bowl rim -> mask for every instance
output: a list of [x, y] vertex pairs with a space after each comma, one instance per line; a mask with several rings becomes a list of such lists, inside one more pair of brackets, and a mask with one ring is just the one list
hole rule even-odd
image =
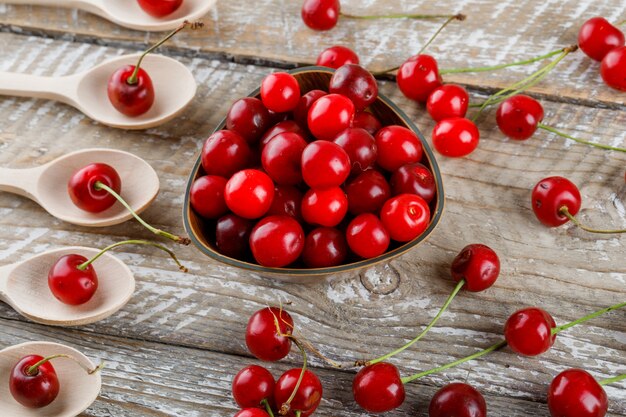
[[[191, 210], [190, 195], [191, 187], [201, 166], [201, 148], [188, 179], [183, 204], [183, 219], [184, 227], [194, 245], [203, 253], [211, 258], [227, 265], [244, 269], [253, 272], [280, 276], [301, 277], [322, 276], [349, 272], [354, 270], [377, 265], [383, 262], [389, 261], [407, 252], [427, 239], [438, 225], [444, 212], [445, 200], [442, 176], [433, 151], [419, 129], [406, 114], [391, 100], [383, 94], [379, 93], [378, 99], [391, 108], [418, 137], [421, 143], [426, 158], [434, 175], [437, 191], [435, 209], [431, 214], [431, 220], [425, 231], [419, 236], [411, 241], [404, 244], [377, 257], [361, 260], [347, 264], [320, 268], [285, 268], [267, 267], [225, 256], [200, 241], [190, 223]], [[327, 67], [313, 66], [308, 66], [286, 71], [292, 75], [310, 72], [323, 72], [332, 75], [336, 70]], [[216, 127], [211, 134], [223, 129], [226, 124], [226, 115]], [[257, 97], [260, 92], [260, 86], [250, 93], [247, 97]]]

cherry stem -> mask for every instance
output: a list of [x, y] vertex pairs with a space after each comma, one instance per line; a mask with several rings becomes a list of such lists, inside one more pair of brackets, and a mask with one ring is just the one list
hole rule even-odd
[[344, 13], [340, 13], [340, 16], [346, 18], [366, 20], [383, 19], [398, 19], [402, 18], [413, 19], [420, 19], [424, 20], [431, 19], [454, 18], [458, 15], [425, 14], [398, 14], [376, 15], [353, 15]]
[[261, 405], [263, 405], [267, 413], [270, 417], [275, 417], [272, 410], [270, 405], [267, 399], [263, 399], [261, 402]]
[[133, 244], [140, 245], [146, 245], [153, 246], [160, 249], [169, 254], [178, 266], [180, 270], [184, 272], [188, 272], [188, 269], [182, 265], [176, 256], [173, 251], [157, 243], [149, 241], [143, 240], [128, 240], [120, 242], [108, 246], [103, 249], [97, 254], [92, 258], [76, 267], [83, 272], [90, 264], [91, 264], [105, 253], [110, 250], [123, 245]]
[[588, 145], [603, 149], [617, 151], [622, 152], [626, 152], [626, 148], [615, 147], [588, 141], [576, 138], [568, 134], [562, 132], [550, 126], [539, 123], [538, 126], [540, 128], [558, 135], [559, 136], [572, 140], [579, 143]]
[[105, 184], [99, 181], [97, 181], [93, 187], [97, 190], [104, 190], [115, 197], [133, 216], [139, 222], [145, 227], [153, 233], [158, 235], [172, 240], [175, 242], [185, 245], [190, 245], [190, 238], [178, 236], [162, 230], [156, 228], [150, 225], [141, 218], [120, 195], [115, 191]]
[[442, 315], [444, 313], [460, 290], [463, 288], [466, 283], [464, 279], [458, 282], [455, 288], [437, 314], [418, 336], [403, 346], [396, 350], [390, 353], [365, 363], [364, 366], [368, 366], [384, 361], [401, 352], [405, 350], [414, 344], [422, 338], [437, 322]]
[[440, 75], [459, 73], [481, 72], [485, 72], [497, 70], [515, 66], [521, 66], [530, 64], [546, 59], [550, 58], [563, 52], [563, 48], [559, 49], [540, 56], [525, 60], [523, 60], [505, 64], [497, 64], [499, 65], [470, 68], [443, 69], [439, 71]]
[[620, 22], [616, 25], [619, 26], [624, 25], [626, 24], [626, 20], [624, 20]]
[[595, 229], [585, 226], [578, 221], [569, 211], [567, 206], [564, 206], [559, 209], [559, 213], [565, 216], [580, 229], [593, 233], [604, 234], [613, 234], [626, 233], [626, 229], [609, 230]]
[[597, 382], [602, 386], [611, 384], [624, 380], [626, 380], [626, 374], [622, 374], [617, 376], [599, 381]]
[[40, 366], [54, 359], [61, 358], [66, 358], [72, 360], [80, 366], [90, 375], [95, 373], [101, 370], [104, 366], [104, 362], [92, 369], [88, 367], [83, 363], [79, 361], [75, 358], [69, 355], [65, 354], [56, 354], [44, 358], [28, 368], [26, 372], [29, 376], [33, 376], [37, 375]]
[[[289, 398], [281, 405], [279, 412], [281, 416], [287, 415], [290, 410], [290, 405], [297, 393], [299, 389], [305, 374], [307, 367], [307, 355], [305, 350], [299, 340], [292, 335], [282, 335], [288, 337], [294, 342], [300, 351], [302, 355], [303, 359], [303, 363], [300, 374], [293, 391]], [[296, 415], [299, 415], [299, 411], [296, 411]]]
[[606, 313], [626, 306], [626, 301], [601, 310], [599, 310], [586, 316], [574, 321], [561, 326], [558, 326], [552, 329], [552, 334], [554, 335], [559, 333], [572, 327], [587, 321], [594, 318], [598, 317]]

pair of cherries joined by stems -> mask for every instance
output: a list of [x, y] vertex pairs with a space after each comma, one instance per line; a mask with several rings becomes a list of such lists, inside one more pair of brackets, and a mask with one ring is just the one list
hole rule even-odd
[[164, 17], [171, 14], [179, 8], [182, 4], [184, 0], [137, 0], [138, 3], [142, 10], [143, 10], [150, 15], [157, 18]]

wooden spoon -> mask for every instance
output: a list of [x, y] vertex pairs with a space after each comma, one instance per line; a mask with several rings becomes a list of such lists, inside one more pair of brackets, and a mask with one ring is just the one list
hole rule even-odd
[[81, 247], [67, 247], [42, 253], [24, 261], [0, 267], [0, 299], [15, 309], [18, 313], [35, 322], [55, 326], [75, 326], [89, 324], [107, 318], [123, 307], [130, 300], [135, 288], [135, 279], [129, 268], [120, 260], [107, 252], [94, 262], [93, 266], [98, 276], [98, 288], [91, 300], [84, 304], [77, 306], [66, 305], [55, 298], [49, 288], [47, 282], [49, 268], [61, 257], [68, 254], [79, 254], [89, 259], [99, 253], [97, 249]]
[[23, 406], [14, 400], [9, 389], [9, 375], [16, 363], [25, 356], [33, 354], [45, 357], [57, 354], [68, 354], [90, 369], [97, 367], [87, 357], [75, 349], [60, 344], [49, 342], [28, 342], [6, 348], [0, 351], [0, 410], [3, 416], [20, 417], [73, 417], [78, 415], [88, 408], [99, 396], [102, 382], [100, 372], [96, 372], [90, 375], [80, 365], [69, 359], [61, 358], [52, 361], [59, 380], [60, 387], [58, 397], [48, 406], [38, 409], [30, 409]]
[[0, 72], [0, 95], [8, 95], [49, 99], [63, 102], [76, 108], [92, 119], [109, 126], [126, 129], [146, 129], [160, 125], [172, 119], [182, 112], [195, 96], [197, 85], [189, 69], [176, 60], [160, 55], [149, 54], [145, 57], [141, 67], [146, 70], [152, 79], [155, 91], [155, 101], [149, 111], [137, 117], [126, 116], [115, 109], [108, 98], [107, 91], [108, 79], [117, 69], [126, 65], [136, 65], [140, 54], [133, 54], [118, 57], [108, 60], [87, 71], [69, 76], [51, 77], [5, 72]]
[[172, 14], [161, 18], [152, 17], [141, 9], [136, 0], [1, 0], [0, 3], [35, 5], [39, 5], [55, 7], [76, 8], [98, 15], [117, 24], [128, 28], [145, 31], [160, 31], [171, 30], [177, 27], [185, 20], [193, 21], [202, 18], [214, 5], [217, 0], [184, 0], [181, 6]]
[[111, 165], [119, 174], [122, 182], [121, 195], [132, 208], [138, 213], [146, 209], [157, 196], [159, 188], [159, 179], [153, 168], [141, 158], [126, 152], [110, 149], [88, 149], [71, 153], [36, 168], [24, 169], [14, 169], [0, 168], [0, 191], [7, 191], [27, 197], [37, 202], [52, 215], [64, 221], [83, 226], [100, 227], [118, 224], [130, 219], [133, 215], [119, 203], [100, 213], [89, 213], [78, 208], [71, 200], [67, 190], [68, 181], [75, 171], [91, 163], [101, 162]]

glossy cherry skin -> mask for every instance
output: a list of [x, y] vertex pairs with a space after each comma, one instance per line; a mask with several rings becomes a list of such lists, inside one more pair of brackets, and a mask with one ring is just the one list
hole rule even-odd
[[[249, 319], [246, 330], [246, 344], [250, 352], [257, 358], [264, 361], [275, 362], [287, 356], [290, 351], [292, 343], [291, 339], [282, 335], [292, 334], [293, 328], [293, 320], [287, 311], [274, 307], [266, 307], [255, 312]], [[278, 330], [275, 322], [278, 321]], [[280, 328], [280, 334], [277, 332]]]
[[115, 169], [109, 165], [101, 163], [92, 163], [80, 169], [73, 173], [68, 182], [68, 192], [71, 200], [76, 206], [85, 211], [93, 213], [99, 213], [109, 208], [117, 201], [115, 197], [106, 190], [99, 190], [95, 188], [97, 182], [100, 182], [120, 194], [121, 190], [121, 180], [119, 175]]
[[61, 257], [53, 264], [48, 273], [48, 285], [53, 295], [60, 301], [65, 304], [72, 305], [82, 305], [89, 301], [95, 293], [98, 287], [98, 278], [95, 270], [91, 264], [87, 266], [84, 271], [77, 268], [80, 265], [89, 260], [83, 256], [75, 254], [69, 254]]
[[626, 46], [621, 46], [623, 47], [616, 48], [609, 52], [602, 61], [600, 70], [602, 78], [607, 85], [615, 89], [622, 91], [626, 91]]
[[163, 17], [168, 15], [172, 13], [178, 9], [181, 5], [183, 0], [137, 0], [140, 7], [147, 13], [154, 17]]
[[55, 369], [51, 363], [47, 362], [38, 367], [36, 375], [28, 375], [28, 368], [34, 365], [45, 358], [38, 355], [30, 355], [24, 357], [18, 361], [12, 370], [9, 379], [9, 388], [12, 395], [15, 400], [25, 407], [30, 408], [41, 408], [46, 406], [53, 402], [58, 395], [60, 387], [58, 378]]
[[274, 112], [281, 113], [287, 112], [293, 110], [297, 105], [301, 96], [298, 81], [290, 74], [283, 72], [277, 72], [268, 75], [263, 80], [261, 84], [260, 94], [263, 103], [266, 108]]
[[485, 400], [481, 393], [470, 385], [463, 383], [451, 383], [440, 389], [433, 397], [429, 406], [429, 417], [487, 417], [487, 408]]
[[226, 256], [234, 258], [242, 258], [247, 252], [249, 248], [249, 237], [254, 224], [251, 220], [243, 218], [234, 214], [228, 214], [218, 219], [216, 223], [216, 240], [215, 242], [217, 251]]
[[293, 120], [286, 120], [278, 123], [266, 131], [262, 137], [260, 141], [259, 151], [262, 153], [265, 147], [274, 137], [280, 133], [285, 133], [289, 132], [299, 134], [302, 138], [306, 138], [307, 132], [297, 123]]
[[274, 377], [266, 368], [256, 365], [249, 365], [239, 371], [232, 381], [232, 391], [235, 402], [242, 408], [248, 408], [263, 407], [262, 402], [264, 400], [272, 401], [275, 383]]
[[469, 104], [469, 95], [466, 89], [458, 85], [452, 84], [445, 84], [435, 89], [429, 96], [426, 103], [428, 112], [433, 119], [438, 122], [447, 118], [460, 117], [465, 117]]
[[227, 180], [223, 177], [212, 175], [208, 175], [197, 178], [193, 183], [190, 189], [190, 203], [193, 209], [204, 218], [211, 219], [217, 218], [227, 213], [228, 209], [224, 197], [224, 191]]
[[339, 224], [345, 216], [348, 210], [348, 200], [343, 190], [339, 187], [331, 187], [327, 188], [309, 189], [303, 197], [301, 209], [304, 220], [309, 224], [317, 226], [333, 227]]
[[424, 165], [420, 163], [415, 163], [402, 166], [392, 173], [390, 184], [393, 195], [408, 193], [409, 194], [415, 194], [423, 198], [426, 202], [430, 203], [436, 194], [436, 185], [434, 177], [431, 171]]
[[268, 110], [259, 99], [251, 97], [246, 97], [238, 100], [233, 103], [227, 114], [226, 123], [228, 129], [237, 133], [243, 137], [249, 144], [256, 144], [263, 134], [272, 124], [272, 119]]
[[248, 144], [243, 137], [235, 132], [227, 130], [221, 130], [214, 133], [204, 142], [201, 154], [201, 158], [202, 166], [205, 172], [210, 175], [216, 175], [228, 178], [237, 172], [248, 167], [253, 159], [253, 154]]
[[382, 128], [381, 122], [372, 114], [366, 111], [356, 112], [353, 122], [352, 127], [357, 128], [361, 128], [367, 131], [373, 136]]
[[231, 177], [226, 184], [224, 194], [226, 204], [231, 211], [240, 216], [249, 219], [254, 219], [262, 217], [270, 208], [274, 194], [274, 184], [269, 176], [261, 171], [253, 169], [247, 169], [238, 172]]
[[314, 30], [323, 31], [329, 30], [336, 26], [340, 12], [340, 4], [339, 0], [305, 0], [301, 10], [301, 16], [304, 23], [310, 28]]
[[322, 66], [337, 69], [346, 64], [359, 64], [359, 59], [356, 53], [349, 48], [338, 45], [330, 47], [321, 52], [317, 59], [316, 64], [318, 66]]
[[337, 94], [328, 94], [319, 98], [311, 105], [308, 115], [308, 126], [310, 131], [317, 139], [329, 141], [333, 139], [344, 130], [352, 125], [355, 113], [355, 108], [353, 102], [347, 97]]
[[377, 146], [374, 138], [367, 130], [352, 127], [345, 130], [332, 141], [343, 148], [346, 152], [351, 163], [351, 175], [357, 175], [371, 168], [375, 165], [377, 157]]
[[500, 271], [500, 260], [496, 253], [488, 246], [481, 244], [470, 244], [463, 248], [454, 259], [451, 266], [451, 274], [453, 279], [457, 282], [464, 280], [465, 284], [464, 288], [472, 292], [479, 292], [491, 287], [498, 278]]
[[248, 408], [241, 410], [233, 416], [236, 417], [271, 417], [266, 412], [258, 408]]
[[539, 123], [544, 119], [544, 111], [542, 105], [536, 100], [531, 97], [524, 95], [515, 95], [502, 102], [498, 108], [496, 115], [496, 119], [498, 126], [503, 134], [512, 139], [519, 140], [524, 140], [530, 138], [536, 131]]
[[286, 215], [292, 217], [298, 221], [302, 220], [301, 207], [303, 197], [303, 193], [297, 188], [293, 186], [277, 185], [274, 191], [274, 197], [271, 206], [266, 215]]
[[404, 165], [418, 162], [422, 159], [423, 153], [423, 148], [421, 143], [417, 136], [414, 132], [407, 128], [394, 125], [385, 127], [377, 132], [375, 139], [378, 153], [377, 160], [378, 164], [385, 170], [392, 172]]
[[263, 168], [276, 184], [285, 185], [296, 185], [302, 182], [301, 160], [304, 149], [307, 147], [307, 142], [299, 134], [290, 132], [284, 132], [276, 135], [271, 139], [263, 149], [261, 159]]
[[432, 137], [433, 145], [442, 155], [450, 157], [462, 157], [467, 155], [474, 151], [478, 146], [480, 135], [479, 130], [473, 122], [464, 118], [453, 118], [443, 120], [434, 127]]
[[115, 109], [126, 116], [133, 117], [139, 116], [147, 112], [153, 105], [155, 98], [155, 93], [151, 78], [146, 71], [140, 68], [137, 74], [137, 79], [135, 83], [129, 84], [127, 80], [133, 73], [135, 69], [135, 65], [127, 65], [115, 71], [108, 80], [107, 89], [108, 98]]
[[371, 213], [378, 214], [385, 203], [391, 196], [391, 189], [384, 176], [379, 172], [375, 170], [369, 170], [362, 173], [347, 184], [345, 188], [348, 199], [348, 209], [352, 215], [358, 215], [364, 213]]
[[349, 98], [354, 104], [356, 112], [363, 110], [376, 101], [378, 94], [378, 86], [376, 80], [370, 72], [366, 69], [357, 64], [345, 64], [336, 70], [331, 78], [329, 85], [329, 92], [333, 94], [339, 94]]
[[397, 75], [397, 84], [401, 91], [407, 98], [424, 103], [433, 91], [442, 85], [442, 83], [438, 68], [437, 61], [432, 56], [421, 54], [410, 58], [400, 66]]
[[601, 61], [610, 51], [618, 47], [624, 46], [625, 42], [625, 38], [621, 30], [614, 26], [602, 17], [593, 17], [585, 22], [580, 28], [578, 36], [578, 44], [582, 51], [591, 58], [597, 61]]
[[533, 210], [536, 216], [541, 223], [548, 227], [557, 227], [569, 221], [567, 217], [560, 213], [561, 207], [567, 207], [570, 214], [575, 215], [579, 212], [581, 205], [581, 196], [577, 186], [564, 177], [556, 176], [542, 179], [532, 190], [531, 201]]
[[[284, 416], [295, 417], [297, 411], [300, 411], [300, 417], [307, 417], [312, 415], [319, 405], [323, 394], [323, 389], [319, 378], [311, 371], [306, 369], [301, 383], [297, 391], [295, 396], [291, 402], [289, 412]], [[275, 404], [280, 409], [282, 405], [287, 401], [292, 394], [294, 390], [301, 373], [301, 368], [295, 368], [287, 371], [280, 377], [276, 383], [274, 394]]]
[[388, 248], [390, 241], [389, 235], [379, 218], [375, 215], [370, 213], [365, 213], [357, 216], [350, 222], [346, 230], [346, 239], [349, 247], [354, 253], [362, 258], [367, 259], [382, 255]]
[[398, 370], [394, 365], [385, 362], [381, 362], [376, 364], [367, 366], [361, 369], [354, 378], [352, 391], [354, 398], [358, 405], [368, 412], [379, 413], [387, 412], [398, 408], [405, 401], [405, 390]]
[[554, 320], [546, 311], [539, 308], [525, 308], [514, 313], [510, 316], [505, 324], [504, 333], [507, 342], [510, 348], [517, 353], [526, 356], [536, 356], [548, 351], [556, 339], [556, 334], [552, 335], [551, 330], [557, 326]]
[[311, 107], [316, 100], [328, 94], [327, 92], [320, 90], [312, 90], [301, 96], [297, 106], [293, 111], [293, 116], [294, 120], [297, 124], [303, 128], [308, 128], [308, 114]]
[[341, 185], [349, 176], [351, 166], [349, 156], [343, 148], [332, 142], [319, 140], [310, 143], [303, 151], [301, 159], [301, 163], [302, 175], [305, 183], [312, 188], [322, 188], [335, 187]]
[[586, 371], [579, 369], [568, 369], [557, 375], [549, 386], [547, 400], [549, 409], [552, 417], [604, 417], [608, 409], [608, 399], [606, 393], [601, 385]]
[[304, 245], [304, 232], [299, 222], [290, 216], [280, 215], [276, 215], [266, 217], [259, 221], [253, 229], [250, 236], [250, 247], [256, 261], [263, 266], [280, 268], [288, 265], [296, 261], [302, 252]]
[[321, 268], [335, 266], [342, 264], [346, 258], [348, 249], [344, 234], [337, 229], [328, 227], [321, 227], [313, 230], [306, 236], [304, 249], [302, 254], [302, 258], [305, 264], [311, 268]]
[[380, 218], [385, 228], [393, 240], [400, 242], [407, 242], [413, 240], [425, 231], [430, 221], [430, 210], [427, 202], [416, 194], [401, 194], [388, 200], [381, 209]]

